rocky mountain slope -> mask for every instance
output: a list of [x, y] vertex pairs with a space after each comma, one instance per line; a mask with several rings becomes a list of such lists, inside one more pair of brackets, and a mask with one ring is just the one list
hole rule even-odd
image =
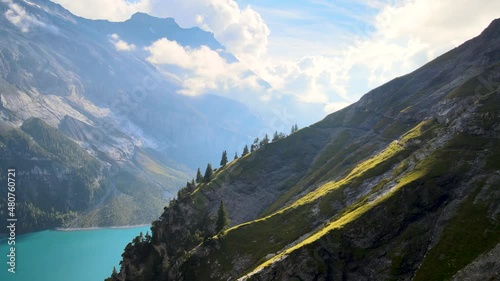
[[[212, 34], [197, 28], [185, 29], [179, 27], [173, 19], [161, 19], [138, 13], [126, 22], [92, 21], [75, 16], [60, 6], [48, 0], [0, 0], [0, 121], [2, 128], [0, 169], [19, 166], [20, 182], [30, 188], [22, 189], [19, 194], [20, 212], [27, 216], [20, 231], [30, 231], [56, 226], [82, 227], [147, 223], [158, 217], [162, 208], [192, 176], [194, 170], [200, 165], [219, 160], [222, 150], [234, 151], [252, 140], [262, 126], [262, 119], [254, 114], [244, 105], [236, 101], [212, 95], [189, 97], [176, 94], [180, 85], [147, 61], [144, 47], [161, 38], [176, 40], [185, 47], [197, 48], [202, 45], [223, 50]], [[73, 175], [83, 172], [74, 164], [87, 159], [94, 161], [92, 172], [84, 171], [85, 179], [73, 179]], [[118, 50], [116, 36], [137, 47], [135, 52]], [[54, 137], [70, 149], [52, 151], [48, 146]], [[35, 131], [48, 132], [49, 139], [36, 139]], [[69, 157], [72, 150], [80, 151], [76, 160]], [[40, 195], [45, 190], [51, 190], [47, 197]], [[225, 53], [228, 59], [236, 60], [229, 53]], [[25, 131], [27, 121], [31, 131]], [[216, 111], [209, 109], [216, 106]]]
[[[288, 137], [269, 144], [217, 171], [212, 181], [185, 189], [179, 198], [172, 201], [152, 227], [152, 237], [138, 237], [125, 248], [119, 272], [108, 280], [413, 280], [494, 280], [499, 277], [500, 208], [500, 22], [497, 18], [482, 34], [407, 75], [395, 79], [369, 92], [358, 102], [327, 117], [323, 120]], [[215, 234], [214, 226], [221, 200], [231, 221], [231, 228]]]

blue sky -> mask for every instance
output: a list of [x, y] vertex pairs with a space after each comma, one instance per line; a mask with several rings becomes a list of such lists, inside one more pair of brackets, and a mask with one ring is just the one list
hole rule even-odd
[[[182, 94], [197, 95], [209, 92], [216, 92], [251, 105], [254, 99], [272, 104], [279, 102], [281, 96], [287, 95], [296, 99], [299, 103], [316, 105], [320, 112], [311, 112], [316, 118], [344, 107], [356, 101], [368, 91], [392, 79], [412, 71], [446, 51], [477, 35], [494, 19], [500, 17], [500, 0], [480, 0], [472, 2], [467, 0], [350, 0], [300, 0], [294, 1], [230, 0], [137, 0], [130, 2], [123, 0], [54, 0], [79, 16], [117, 21], [126, 20], [133, 13], [139, 11], [162, 17], [172, 17], [183, 27], [197, 27], [213, 32], [217, 40], [241, 61], [237, 64], [231, 64], [218, 57], [214, 49], [187, 50], [165, 39], [150, 47], [151, 61], [160, 64], [176, 64], [188, 72], [182, 79], [189, 82]], [[272, 86], [270, 90], [262, 91], [254, 81], [237, 73], [249, 68]], [[256, 94], [252, 97], [248, 90], [239, 95], [227, 90], [228, 85], [248, 88]], [[176, 60], [180, 56], [200, 64], [191, 64]], [[164, 58], [169, 55], [173, 56], [171, 60]]]
[[[358, 37], [366, 37], [373, 28], [373, 19], [379, 11], [380, 7], [377, 8], [357, 1], [326, 1], [322, 0], [294, 1], [273, 1], [251, 0], [237, 1], [241, 6], [245, 6], [249, 5], [262, 16], [271, 31], [270, 38], [273, 38], [270, 42], [271, 48], [273, 50], [294, 42], [301, 43], [305, 40], [311, 48], [308, 50], [299, 44], [294, 52], [288, 52], [286, 56], [302, 55], [313, 52], [316, 54], [327, 54], [335, 50], [325, 48], [326, 46], [339, 47], [348, 45], [353, 38]], [[280, 52], [271, 54], [275, 56], [281, 56]]]

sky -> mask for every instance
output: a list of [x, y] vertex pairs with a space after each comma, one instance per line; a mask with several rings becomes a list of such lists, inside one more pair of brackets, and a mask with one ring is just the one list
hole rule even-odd
[[[185, 86], [179, 93], [189, 95], [197, 95], [239, 86], [255, 89], [259, 96], [247, 98], [270, 102], [284, 95], [288, 95], [303, 103], [320, 105], [324, 114], [336, 111], [356, 101], [368, 91], [389, 81], [412, 71], [447, 51], [476, 36], [494, 19], [500, 17], [500, 0], [439, 0], [297, 0], [293, 1], [231, 0], [53, 0], [77, 15], [93, 19], [107, 19], [113, 21], [124, 21], [138, 11], [161, 17], [173, 17], [181, 27], [198, 27], [214, 33], [216, 39], [238, 58], [239, 62], [227, 62], [219, 51], [204, 47], [197, 49], [186, 48], [166, 39], [159, 40], [147, 48], [150, 53], [149, 62], [159, 65], [173, 65], [186, 69]], [[256, 75], [269, 83], [271, 89], [261, 92], [255, 78], [244, 74], [246, 69], [252, 70]], [[119, 51], [130, 51], [136, 48], [114, 35], [113, 39]], [[241, 100], [246, 98], [234, 97]]]

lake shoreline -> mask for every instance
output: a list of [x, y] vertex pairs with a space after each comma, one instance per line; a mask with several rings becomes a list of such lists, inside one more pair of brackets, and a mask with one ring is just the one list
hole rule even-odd
[[136, 228], [140, 227], [151, 226], [151, 224], [142, 224], [138, 225], [118, 226], [109, 226], [95, 227], [69, 228], [57, 227], [52, 230], [64, 232], [79, 231], [93, 230], [106, 229], [127, 229]]
[[[27, 232], [19, 233], [19, 236], [32, 234], [45, 231], [58, 231], [62, 232], [83, 231], [87, 231], [105, 229], [127, 229], [151, 226], [151, 224], [142, 224], [138, 225], [118, 226], [112, 226], [92, 227], [72, 228], [68, 228], [60, 227], [52, 228], [30, 232]], [[0, 233], [0, 239], [3, 240], [8, 238], [10, 236], [6, 233]]]

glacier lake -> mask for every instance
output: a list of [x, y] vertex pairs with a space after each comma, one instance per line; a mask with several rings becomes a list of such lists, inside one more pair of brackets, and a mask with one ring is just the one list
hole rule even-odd
[[7, 265], [10, 246], [5, 238], [0, 239], [0, 253], [1, 257], [0, 280], [19, 281], [102, 281], [111, 275], [114, 265], [119, 272], [119, 262], [125, 246], [142, 231], [144, 235], [148, 230], [151, 234], [149, 226], [127, 228], [106, 228], [83, 230], [65, 231], [49, 230], [16, 236], [16, 274], [8, 272], [9, 265]]

